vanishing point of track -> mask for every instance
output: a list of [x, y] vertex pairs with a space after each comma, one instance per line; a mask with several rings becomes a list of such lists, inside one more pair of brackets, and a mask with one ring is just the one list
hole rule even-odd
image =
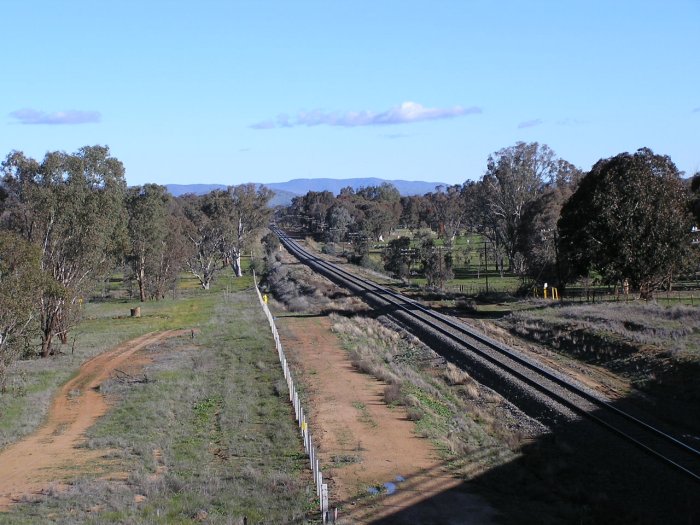
[[377, 304], [383, 304], [401, 312], [404, 319], [411, 318], [423, 330], [429, 330], [443, 338], [462, 347], [462, 351], [471, 353], [490, 366], [495, 367], [514, 381], [523, 383], [527, 389], [551, 400], [553, 406], [564, 412], [569, 412], [588, 419], [694, 480], [700, 483], [700, 451], [676, 437], [614, 406], [606, 399], [570, 378], [543, 365], [453, 319], [438, 313], [396, 292], [344, 270], [310, 253], [279, 228], [272, 227], [285, 247], [301, 261], [340, 284], [355, 289]]

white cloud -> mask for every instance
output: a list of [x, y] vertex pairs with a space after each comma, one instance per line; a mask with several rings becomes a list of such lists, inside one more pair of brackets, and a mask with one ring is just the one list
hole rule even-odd
[[89, 111], [71, 110], [52, 113], [48, 112], [25, 108], [10, 113], [9, 116], [16, 119], [22, 124], [28, 124], [69, 125], [100, 122], [101, 116], [99, 112], [95, 111]]
[[422, 121], [453, 118], [466, 115], [483, 113], [480, 107], [472, 107], [466, 108], [459, 106], [448, 108], [427, 108], [416, 102], [405, 102], [398, 106], [394, 107], [382, 112], [375, 112], [366, 110], [346, 112], [326, 112], [322, 110], [315, 110], [307, 112], [299, 112], [294, 119], [285, 114], [279, 115], [277, 119], [263, 121], [250, 126], [255, 129], [268, 129], [284, 127], [305, 126], [317, 126], [322, 125], [348, 127], [393, 125], [410, 123]]
[[543, 122], [542, 120], [538, 118], [539, 119], [534, 119], [522, 122], [517, 125], [518, 129], [533, 127], [541, 125]]

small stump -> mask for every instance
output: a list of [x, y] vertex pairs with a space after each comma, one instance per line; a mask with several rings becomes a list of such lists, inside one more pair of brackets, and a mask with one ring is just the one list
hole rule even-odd
[[131, 317], [141, 317], [141, 307], [139, 306], [140, 307], [131, 308], [130, 311], [131, 313]]

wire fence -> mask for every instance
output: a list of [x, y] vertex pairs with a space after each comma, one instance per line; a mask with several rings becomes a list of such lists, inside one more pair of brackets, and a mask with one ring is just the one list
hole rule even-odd
[[301, 403], [287, 359], [272, 315], [267, 305], [267, 297], [260, 292], [255, 275], [253, 276], [255, 287], [262, 309], [267, 318], [272, 332], [279, 358], [288, 387], [290, 400], [294, 407], [295, 417], [298, 424], [304, 445], [305, 451], [309, 459], [314, 480], [323, 523], [335, 523], [337, 516], [337, 508], [331, 512], [329, 506], [329, 494], [328, 485], [323, 482], [324, 478], [320, 466], [320, 461], [318, 457], [318, 450], [314, 443], [308, 422], [307, 416]]

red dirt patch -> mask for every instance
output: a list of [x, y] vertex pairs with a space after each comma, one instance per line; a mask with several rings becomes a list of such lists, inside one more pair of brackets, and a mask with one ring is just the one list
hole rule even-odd
[[135, 361], [133, 355], [140, 350], [168, 338], [190, 333], [189, 330], [169, 331], [147, 334], [126, 342], [91, 359], [81, 366], [76, 376], [70, 380], [60, 389], [49, 410], [46, 423], [33, 434], [9, 446], [0, 453], [0, 512], [13, 503], [43, 492], [47, 487], [59, 485], [85, 467], [88, 462], [104, 456], [104, 451], [77, 448], [83, 439], [84, 432], [101, 416], [107, 412], [108, 406], [104, 396], [99, 391], [99, 387], [118, 367], [127, 367], [131, 370], [135, 364], [146, 364], [146, 358]]
[[[408, 420], [402, 408], [390, 408], [383, 401], [384, 383], [355, 370], [331, 329], [328, 317], [302, 318], [278, 317], [278, 326], [287, 355], [301, 371], [310, 406], [311, 428], [316, 437], [323, 471], [331, 485], [331, 506], [342, 506], [339, 518], [348, 523], [371, 523], [381, 518], [383, 523], [424, 523], [483, 524], [490, 523], [495, 513], [482, 499], [466, 491], [463, 481], [452, 476], [446, 471], [430, 442], [415, 435], [413, 422]], [[391, 496], [383, 493], [373, 496], [368, 490], [372, 487], [382, 488], [385, 483], [393, 483], [396, 490]]]

